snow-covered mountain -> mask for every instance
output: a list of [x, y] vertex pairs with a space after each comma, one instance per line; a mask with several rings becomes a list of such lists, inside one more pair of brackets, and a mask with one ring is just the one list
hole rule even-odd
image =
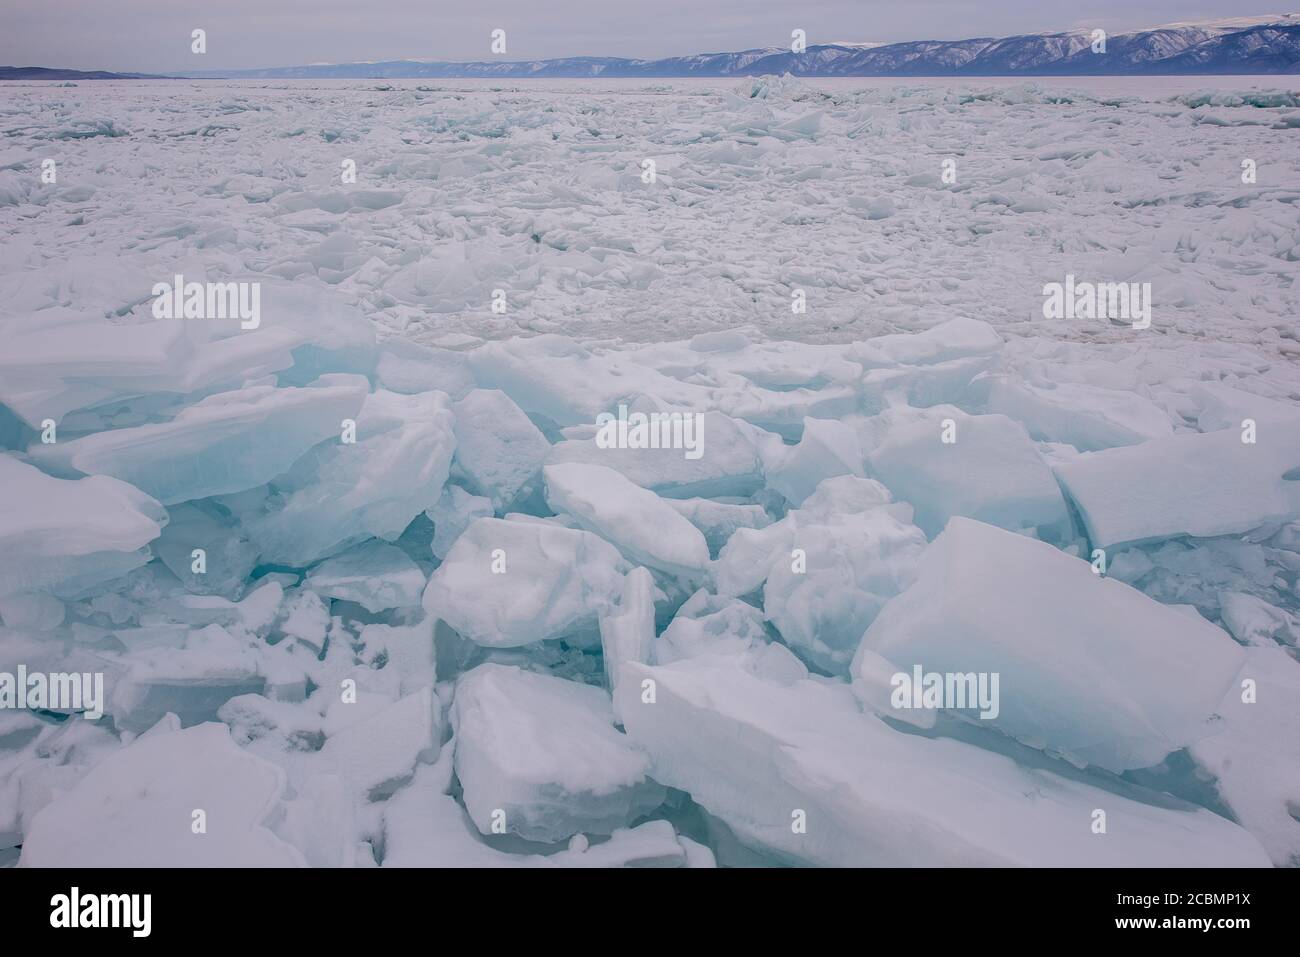
[[610, 57], [577, 57], [524, 61], [447, 62], [403, 60], [187, 73], [192, 77], [291, 78], [369, 78], [675, 77], [784, 74], [811, 76], [938, 76], [1204, 74], [1300, 74], [1300, 13], [1173, 24], [1107, 37], [1105, 53], [1093, 53], [1091, 31], [1082, 31], [949, 41], [924, 40], [880, 45], [841, 42], [811, 45], [800, 54], [781, 47], [648, 60]]

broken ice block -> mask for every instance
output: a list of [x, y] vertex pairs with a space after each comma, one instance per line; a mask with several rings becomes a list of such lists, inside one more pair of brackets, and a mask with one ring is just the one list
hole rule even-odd
[[[441, 737], [441, 706], [437, 695], [432, 688], [425, 688], [403, 698], [373, 715], [329, 734], [319, 758], [333, 767], [347, 780], [358, 802], [384, 800], [412, 777], [418, 762], [437, 759]], [[343, 703], [337, 707], [357, 707]]]
[[76, 592], [119, 576], [150, 560], [143, 546], [157, 538], [168, 517], [161, 504], [127, 483], [103, 475], [74, 480], [55, 479], [7, 454], [0, 456], [0, 561], [0, 593], [7, 594], [50, 588], [73, 597]]
[[[694, 800], [722, 820], [746, 843], [782, 861], [825, 866], [1267, 866], [1268, 858], [1250, 833], [1210, 811], [1188, 805], [1151, 804], [1050, 772], [1023, 768], [1007, 757], [949, 739], [931, 739], [894, 730], [873, 715], [862, 713], [846, 685], [810, 676], [787, 681], [767, 680], [746, 666], [743, 656], [700, 656], [660, 667], [628, 664], [618, 695], [629, 738], [649, 751], [654, 779], [689, 792]], [[1106, 812], [1106, 835], [1091, 830], [1097, 809]], [[648, 680], [654, 698], [642, 690]]]
[[1069, 526], [1065, 502], [1051, 471], [1022, 427], [1003, 415], [966, 416], [954, 410], [947, 416], [932, 415], [891, 428], [877, 447], [869, 453], [870, 471], [900, 500], [909, 502], [915, 507], [915, 521], [930, 538], [938, 534], [951, 516], [962, 515], [1010, 529], [1040, 528], [1061, 534]]
[[473, 495], [461, 486], [449, 484], [445, 487], [442, 495], [432, 507], [426, 510], [426, 515], [434, 524], [434, 533], [431, 545], [432, 552], [438, 559], [444, 559], [456, 540], [474, 519], [484, 517], [492, 517], [495, 513], [491, 499]]
[[770, 640], [762, 612], [753, 606], [738, 599], [714, 595], [701, 588], [683, 604], [653, 646], [653, 663], [662, 664], [702, 654], [739, 654], [764, 645]]
[[615, 545], [632, 561], [689, 580], [704, 579], [710, 560], [708, 546], [701, 532], [656, 494], [637, 485], [617, 471], [602, 466], [566, 463], [547, 466], [544, 471], [547, 501], [558, 513], [570, 515], [583, 527]]
[[247, 581], [257, 562], [257, 552], [237, 524], [212, 502], [176, 504], [168, 509], [169, 522], [152, 549], [191, 594], [218, 595], [237, 601], [242, 595]]
[[506, 510], [530, 490], [550, 450], [550, 444], [520, 408], [504, 392], [477, 388], [455, 403], [456, 470], [465, 476], [467, 486], [474, 494], [491, 498], [497, 510]]
[[[24, 841], [21, 865], [37, 867], [303, 867], [302, 853], [270, 831], [285, 792], [285, 773], [274, 765], [236, 746], [224, 724], [209, 723], [186, 729], [149, 734], [103, 760], [80, 781], [37, 814]], [[195, 831], [201, 812], [204, 831]]]
[[928, 365], [962, 358], [993, 355], [1003, 347], [1002, 339], [990, 324], [972, 318], [958, 317], [917, 333], [903, 333], [884, 335], [851, 345], [846, 351], [846, 356], [869, 368], [886, 367], [897, 364], [910, 365]]
[[1206, 537], [1245, 532], [1270, 523], [1291, 521], [1300, 516], [1300, 419], [1260, 422], [1252, 437], [1241, 427], [1206, 433], [1181, 434], [1137, 445], [1089, 453], [1055, 467], [1060, 483], [1077, 507], [1093, 545], [1104, 548], [1183, 535]]
[[1160, 604], [1128, 585], [1095, 574], [1092, 564], [1038, 541], [965, 518], [954, 518], [922, 555], [913, 585], [887, 604], [864, 635], [861, 646], [886, 658], [906, 674], [919, 664], [925, 673], [999, 675], [997, 716], [976, 719], [1032, 745], [1117, 772], [1156, 765], [1167, 755], [1214, 732], [1209, 721], [1242, 662], [1243, 650], [1211, 623]]
[[877, 482], [850, 476], [840, 476], [823, 481], [800, 509], [793, 510], [779, 522], [759, 530], [739, 529], [720, 553], [716, 574], [720, 594], [742, 597], [763, 584], [763, 609], [788, 644], [809, 662], [831, 673], [845, 673], [864, 631], [887, 601], [909, 584], [916, 562], [926, 545], [922, 531], [910, 523], [911, 509], [906, 505], [889, 503], [888, 492]]
[[721, 502], [703, 498], [675, 499], [666, 499], [672, 507], [686, 518], [702, 532], [711, 551], [719, 550], [738, 528], [761, 528], [771, 524], [771, 518], [761, 505]]
[[455, 542], [442, 565], [433, 573], [422, 598], [426, 612], [441, 619], [470, 641], [490, 647], [512, 647], [569, 636], [595, 637], [598, 616], [610, 613], [617, 605], [627, 564], [614, 547], [592, 533], [555, 525], [486, 518], [475, 520]]
[[[546, 464], [577, 463], [604, 466], [620, 472], [634, 483], [664, 496], [672, 498], [746, 496], [758, 491], [764, 484], [763, 460], [759, 450], [765, 434], [749, 424], [719, 412], [702, 412], [694, 423], [691, 439], [697, 446], [698, 453], [687, 448], [622, 446], [605, 442], [599, 436], [561, 441], [552, 447]], [[696, 415], [687, 411], [678, 415]]]
[[368, 395], [356, 420], [355, 442], [338, 441], [322, 445], [275, 482], [286, 498], [282, 506], [248, 524], [250, 534], [265, 561], [301, 567], [372, 537], [395, 541], [414, 518], [438, 502], [446, 482], [455, 445], [451, 407], [445, 393], [429, 392], [409, 396], [382, 391]]
[[355, 602], [372, 612], [418, 606], [426, 581], [425, 574], [400, 548], [375, 540], [371, 540], [329, 559], [312, 569], [306, 581], [306, 588], [328, 598]]
[[856, 434], [850, 426], [838, 421], [806, 418], [802, 435], [797, 445], [784, 451], [775, 465], [768, 468], [768, 484], [783, 495], [795, 508], [802, 503], [824, 479], [847, 474], [862, 476], [863, 472], [863, 453]]
[[176, 715], [184, 727], [215, 719], [219, 708], [232, 697], [262, 692], [266, 685], [266, 670], [263, 665], [265, 646], [250, 639], [236, 638], [218, 624], [212, 624], [202, 629], [189, 632], [182, 647], [163, 647], [136, 650], [128, 658], [126, 672], [111, 683], [110, 701], [107, 710], [117, 727], [138, 733], [152, 726], [169, 713]]
[[631, 829], [616, 829], [608, 840], [583, 847], [583, 839], [576, 839], [569, 848], [547, 855], [508, 853], [489, 846], [479, 836], [462, 807], [449, 794], [453, 769], [450, 749], [446, 749], [437, 763], [418, 768], [413, 781], [384, 805], [384, 867], [516, 867], [527, 868], [657, 866], [713, 866], [712, 855], [675, 833], [671, 824], [662, 820], [650, 820]]
[[1000, 377], [991, 382], [987, 411], [1004, 415], [1021, 423], [1036, 440], [1066, 443], [1082, 451], [1089, 451], [1141, 444], [1149, 439], [1169, 437], [1173, 431], [1168, 415], [1152, 401], [1133, 392], [1075, 383], [1060, 383], [1048, 388], [1014, 380], [1008, 377]]
[[634, 568], [624, 579], [623, 590], [617, 612], [600, 617], [599, 623], [604, 671], [607, 685], [612, 690], [617, 687], [622, 664], [627, 661], [649, 662], [655, 639], [655, 597], [657, 592], [652, 575], [646, 568]]
[[67, 442], [32, 447], [30, 454], [41, 466], [74, 472], [110, 475], [136, 486], [166, 505], [246, 490], [264, 483], [285, 470], [307, 450], [329, 436], [339, 437], [342, 419], [356, 417], [369, 386], [360, 376], [328, 376], [302, 389], [258, 386], [210, 396], [184, 409], [168, 422], [99, 432]]
[[811, 662], [835, 674], [844, 670], [856, 650], [862, 630], [869, 626], [888, 601], [910, 583], [915, 564], [925, 544], [917, 527], [904, 524], [882, 509], [842, 517], [839, 525], [801, 526], [793, 537], [794, 549], [803, 555], [783, 556], [773, 563], [764, 590], [764, 611], [789, 645]]
[[482, 834], [513, 833], [530, 840], [556, 843], [576, 833], [608, 834], [663, 802], [664, 789], [646, 778], [649, 759], [627, 736], [616, 730], [609, 696], [602, 689], [509, 666], [485, 663], [458, 679], [454, 700], [455, 764], [469, 814]]
[[1262, 843], [1277, 867], [1296, 866], [1300, 858], [1300, 719], [1295, 703], [1300, 702], [1300, 666], [1285, 650], [1275, 647], [1248, 648], [1241, 670], [1231, 684], [1219, 708], [1225, 727], [1220, 733], [1193, 744], [1189, 750], [1195, 763], [1217, 778], [1216, 788], [1238, 821]]
[[651, 395], [684, 408], [707, 408], [708, 389], [679, 381], [639, 362], [635, 351], [597, 353], [568, 337], [547, 335], [490, 342], [469, 354], [469, 366], [482, 386], [502, 390], [529, 415], [540, 415], [561, 427], [593, 422], [600, 412], [607, 411], [639, 394]]

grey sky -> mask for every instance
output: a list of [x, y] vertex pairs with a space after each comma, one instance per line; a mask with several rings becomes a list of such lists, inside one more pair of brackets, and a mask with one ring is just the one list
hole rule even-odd
[[[0, 0], [0, 64], [155, 72], [295, 65], [307, 63], [410, 58], [433, 60], [490, 59], [490, 32], [497, 27], [507, 30], [508, 60], [578, 55], [656, 57], [789, 44], [791, 29], [804, 28], [810, 44], [837, 40], [891, 42], [920, 39], [953, 39], [1099, 26], [1113, 33], [1175, 21], [1283, 12], [1243, 6], [1240, 0], [961, 0], [522, 0], [83, 0]], [[208, 51], [203, 57], [190, 53], [190, 33], [196, 26], [207, 30]]]

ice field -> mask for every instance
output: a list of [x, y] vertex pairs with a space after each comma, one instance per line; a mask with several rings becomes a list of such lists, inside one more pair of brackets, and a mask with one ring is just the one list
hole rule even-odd
[[[0, 866], [675, 866], [756, 865], [1299, 866], [1300, 841], [1300, 92], [1253, 78], [1078, 79], [1025, 83], [767, 78], [711, 81], [9, 83], [0, 95]], [[1072, 293], [1088, 283], [1147, 290], [1148, 323]], [[1045, 312], [1053, 283], [1071, 289], [1071, 319]]]

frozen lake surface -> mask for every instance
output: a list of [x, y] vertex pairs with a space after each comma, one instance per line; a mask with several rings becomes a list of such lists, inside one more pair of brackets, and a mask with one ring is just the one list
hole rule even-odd
[[1300, 92], [1255, 78], [951, 80], [151, 82], [4, 85], [0, 132], [0, 865], [612, 866], [622, 864], [1278, 866], [1300, 863]]
[[[1298, 93], [1249, 78], [1199, 79], [1069, 78], [1035, 83], [853, 80], [791, 81], [541, 81], [531, 83], [159, 82], [6, 86], [0, 168], [58, 154], [61, 185], [42, 206], [23, 212], [21, 242], [5, 243], [5, 270], [101, 255], [150, 273], [188, 257], [211, 272], [320, 281], [390, 332], [427, 342], [449, 334], [496, 338], [536, 331], [653, 342], [738, 326], [806, 342], [845, 342], [887, 332], [920, 330], [955, 316], [979, 317], [1011, 335], [1123, 342], [1123, 329], [1043, 321], [1041, 287], [1066, 275], [1153, 283], [1156, 335], [1255, 345], [1265, 355], [1296, 354], [1299, 163], [1292, 130], [1300, 121]], [[0, 172], [6, 196], [36, 187]], [[795, 288], [806, 290], [807, 312], [790, 312]], [[493, 289], [505, 291], [507, 313], [491, 312]], [[1255, 184], [1241, 182], [1244, 159], [1258, 165]], [[355, 162], [356, 184], [341, 183], [343, 161]], [[655, 161], [656, 183], [641, 181], [647, 159]], [[941, 179], [950, 158], [955, 182]]]

